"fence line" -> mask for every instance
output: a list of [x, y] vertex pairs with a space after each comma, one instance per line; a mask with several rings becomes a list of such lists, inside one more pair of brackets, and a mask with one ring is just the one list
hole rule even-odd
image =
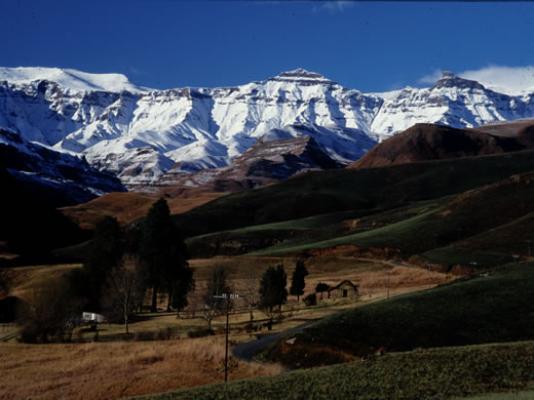
[[4, 333], [9, 331], [15, 328], [16, 324], [14, 323], [0, 323], [0, 332], [2, 332]]

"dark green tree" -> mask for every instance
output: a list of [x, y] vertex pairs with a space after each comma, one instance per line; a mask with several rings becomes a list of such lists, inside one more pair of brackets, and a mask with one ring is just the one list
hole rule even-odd
[[290, 290], [290, 294], [297, 297], [297, 303], [299, 300], [300, 296], [304, 294], [305, 282], [305, 277], [309, 274], [306, 268], [302, 259], [299, 259], [296, 264], [295, 270], [293, 271]]
[[0, 267], [0, 294], [5, 293], [7, 294], [9, 290], [9, 278], [7, 272], [8, 271], [4, 268]]
[[182, 277], [175, 283], [169, 296], [169, 302], [171, 305], [178, 313], [188, 306], [188, 293], [195, 288], [195, 283], [193, 277], [193, 270], [189, 266], [185, 266], [184, 268]]
[[269, 314], [272, 319], [273, 308], [277, 306], [281, 309], [282, 304], [286, 303], [288, 293], [286, 288], [287, 284], [287, 277], [283, 265], [279, 265], [275, 267], [269, 267], [262, 276], [260, 283], [259, 293], [260, 295], [259, 306]]
[[85, 260], [82, 269], [76, 271], [71, 274], [71, 284], [82, 301], [84, 308], [93, 311], [101, 311], [101, 300], [108, 275], [111, 270], [120, 263], [124, 253], [125, 245], [124, 234], [119, 224], [115, 218], [111, 217], [104, 217], [96, 226], [94, 235], [88, 246], [85, 256]]
[[151, 311], [157, 311], [157, 300], [159, 291], [165, 291], [172, 296], [184, 296], [175, 292], [176, 287], [187, 291], [191, 289], [193, 280], [192, 275], [188, 270], [187, 253], [184, 239], [172, 221], [166, 200], [162, 198], [153, 204], [141, 226], [139, 249], [139, 255], [145, 274], [147, 287], [152, 288]]
[[323, 298], [323, 293], [328, 291], [330, 288], [328, 284], [321, 282], [319, 282], [316, 286], [315, 291], [321, 295], [321, 301]]

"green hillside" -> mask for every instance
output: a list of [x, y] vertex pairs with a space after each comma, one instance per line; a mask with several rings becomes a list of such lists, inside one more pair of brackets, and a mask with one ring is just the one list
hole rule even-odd
[[175, 217], [177, 222], [186, 232], [188, 237], [251, 226], [297, 219], [322, 214], [335, 213], [343, 211], [358, 211], [360, 216], [403, 206], [415, 201], [435, 199], [461, 192], [506, 178], [511, 175], [534, 170], [534, 158], [532, 152], [520, 152], [512, 154], [466, 158], [461, 159], [415, 163], [389, 167], [355, 170], [337, 170], [308, 173], [278, 184], [225, 196]]
[[[362, 400], [412, 400], [431, 399], [435, 400], [456, 399], [486, 393], [498, 393], [529, 389], [534, 379], [534, 342], [458, 347], [415, 351], [404, 353], [394, 353], [370, 359], [366, 361], [297, 371], [270, 378], [261, 378], [232, 382], [227, 385], [212, 385], [194, 389], [145, 397], [143, 399], [164, 400], [268, 399], [319, 400], [355, 399]], [[487, 399], [501, 398], [493, 395]]]
[[381, 348], [387, 351], [406, 351], [411, 349], [526, 340], [534, 340], [534, 263], [523, 263], [504, 266], [490, 274], [446, 285], [430, 290], [401, 296], [356, 308], [330, 317], [307, 329], [297, 336], [296, 344], [288, 348], [282, 345], [272, 350], [273, 357], [294, 365], [297, 359], [304, 365], [308, 356], [312, 363], [322, 362], [312, 354], [316, 350], [324, 354], [325, 349], [350, 355], [365, 356]]
[[[391, 247], [399, 249], [402, 254], [409, 256], [452, 245], [453, 249], [443, 250], [434, 254], [428, 253], [427, 258], [433, 261], [453, 264], [460, 261], [467, 263], [476, 259], [485, 265], [491, 263], [491, 259], [510, 260], [513, 253], [526, 255], [525, 240], [534, 239], [534, 233], [528, 228], [530, 220], [527, 216], [534, 211], [534, 174], [528, 173], [520, 175], [515, 175], [507, 179], [462, 193], [446, 201], [429, 203], [418, 214], [405, 212], [401, 214], [406, 218], [376, 228], [372, 226], [365, 230], [349, 234], [337, 235], [325, 240], [314, 241], [309, 240], [298, 243], [287, 241], [255, 253], [258, 254], [273, 255], [299, 252], [310, 249], [323, 248], [346, 244], [353, 244], [364, 247]], [[456, 260], [454, 250], [458, 247], [453, 244], [464, 241], [465, 257]], [[469, 257], [474, 252], [484, 252], [488, 254], [487, 260], [482, 257]], [[468, 239], [479, 234], [478, 238]]]

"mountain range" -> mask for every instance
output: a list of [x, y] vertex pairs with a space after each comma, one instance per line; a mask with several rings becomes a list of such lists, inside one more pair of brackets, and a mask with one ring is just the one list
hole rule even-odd
[[319, 74], [301, 69], [282, 73], [269, 79], [233, 87], [215, 88], [187, 88], [156, 90], [133, 85], [125, 76], [118, 74], [91, 74], [70, 69], [48, 68], [0, 68], [0, 125], [21, 136], [23, 140], [42, 144], [53, 150], [85, 158], [94, 168], [114, 174], [127, 186], [158, 184], [171, 173], [175, 176], [197, 172], [209, 168], [225, 168], [256, 144], [289, 140], [300, 137], [310, 137], [334, 163], [346, 165], [358, 159], [381, 141], [418, 123], [436, 123], [456, 128], [477, 127], [486, 124], [534, 117], [534, 93], [515, 95], [496, 92], [477, 82], [446, 73], [432, 86], [427, 88], [407, 88], [384, 93], [365, 93], [345, 87]]

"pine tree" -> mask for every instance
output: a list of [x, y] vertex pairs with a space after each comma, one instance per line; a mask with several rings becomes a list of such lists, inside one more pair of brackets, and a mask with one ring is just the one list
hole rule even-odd
[[7, 270], [1, 267], [0, 268], [0, 294], [5, 293], [7, 294], [9, 290], [9, 278], [7, 272]]
[[77, 293], [83, 300], [87, 309], [94, 311], [101, 311], [101, 299], [108, 274], [113, 268], [119, 264], [123, 256], [125, 247], [123, 232], [117, 220], [112, 217], [104, 217], [96, 226], [94, 236], [89, 244], [82, 270], [72, 275], [72, 283]]
[[172, 295], [183, 297], [184, 293], [172, 293], [178, 288], [187, 294], [192, 287], [193, 278], [188, 268], [186, 246], [183, 238], [171, 219], [170, 212], [166, 201], [162, 198], [154, 203], [147, 215], [141, 227], [139, 250], [139, 254], [146, 278], [146, 285], [152, 289], [151, 311], [157, 311], [158, 292], [163, 290]]
[[260, 307], [270, 314], [272, 315], [273, 309], [276, 306], [281, 307], [287, 300], [287, 291], [286, 287], [287, 283], [287, 276], [282, 264], [275, 267], [269, 267], [264, 273], [261, 278], [259, 291], [260, 295], [260, 299], [259, 303]]
[[295, 270], [293, 271], [290, 292], [291, 295], [297, 296], [297, 303], [299, 300], [300, 296], [304, 294], [305, 282], [305, 277], [309, 274], [304, 264], [303, 260], [299, 259], [296, 264]]
[[183, 274], [180, 278], [174, 285], [169, 295], [170, 297], [169, 301], [172, 306], [178, 313], [185, 308], [188, 304], [188, 293], [195, 288], [195, 283], [193, 277], [193, 270], [189, 266], [185, 266], [183, 270]]

